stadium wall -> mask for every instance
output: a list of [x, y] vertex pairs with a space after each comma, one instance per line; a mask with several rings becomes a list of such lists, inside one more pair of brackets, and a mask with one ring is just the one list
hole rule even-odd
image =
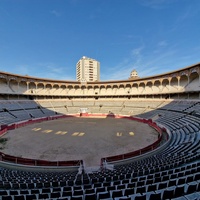
[[173, 99], [200, 99], [199, 85], [200, 87], [200, 63], [194, 65], [190, 66], [174, 71], [163, 74], [132, 80], [109, 81], [99, 82], [89, 82], [83, 83], [75, 81], [64, 81], [48, 79], [45, 79], [2, 72], [0, 72], [0, 99], [47, 99], [66, 98], [70, 99], [81, 98], [86, 98], [90, 99], [93, 98], [97, 99], [102, 98], [138, 98]]

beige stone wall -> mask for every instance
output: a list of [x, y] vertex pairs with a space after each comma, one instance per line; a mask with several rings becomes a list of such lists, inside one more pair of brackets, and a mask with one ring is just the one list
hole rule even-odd
[[153, 95], [172, 94], [176, 94], [198, 92], [200, 91], [200, 78], [199, 74], [200, 64], [198, 64], [183, 69], [181, 70], [151, 77], [141, 78], [134, 80], [108, 81], [106, 82], [85, 82], [83, 83], [75, 81], [64, 81], [45, 79], [36, 78], [32, 77], [28, 77], [12, 74], [0, 72], [0, 94], [23, 95], [41, 96], [62, 97], [86, 97], [84, 96], [91, 97], [119, 97], [137, 95]]

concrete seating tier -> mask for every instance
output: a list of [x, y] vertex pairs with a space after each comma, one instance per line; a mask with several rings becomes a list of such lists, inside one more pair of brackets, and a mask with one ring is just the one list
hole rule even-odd
[[0, 170], [0, 199], [5, 200], [11, 200], [48, 199], [67, 199], [72, 200], [76, 199], [85, 200], [91, 199], [94, 200], [105, 199], [109, 200], [130, 199], [132, 200], [143, 199], [147, 200], [152, 199], [186, 199], [191, 200], [200, 198], [200, 127], [199, 117], [195, 113], [189, 112], [191, 108], [196, 106], [199, 102], [176, 102], [158, 101], [148, 100], [139, 102], [121, 101], [115, 105], [108, 101], [93, 101], [84, 102], [82, 105], [80, 101], [76, 101], [46, 100], [37, 101], [38, 107], [32, 107], [35, 103], [26, 106], [21, 102], [14, 105], [14, 101], [2, 102], [6, 107], [1, 106], [0, 119], [0, 123], [10, 123], [30, 117], [47, 116], [65, 113], [78, 113], [81, 107], [87, 105], [89, 112], [100, 113], [104, 112], [123, 113], [130, 113], [132, 110], [132, 116], [136, 115], [141, 118], [145, 117], [152, 120], [162, 127], [165, 127], [170, 134], [168, 146], [158, 151], [155, 151], [153, 155], [140, 156], [134, 159], [130, 159], [123, 163], [115, 163], [112, 171], [106, 168], [90, 173], [79, 173], [78, 171], [68, 172], [41, 172], [33, 171], [33, 172], [8, 169], [2, 167]]

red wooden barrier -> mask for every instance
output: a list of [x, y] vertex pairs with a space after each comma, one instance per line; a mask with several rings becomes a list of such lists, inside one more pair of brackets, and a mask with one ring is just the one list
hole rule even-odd
[[117, 117], [121, 118], [125, 118], [140, 122], [145, 123], [146, 123], [150, 126], [157, 130], [157, 131], [159, 134], [158, 139], [152, 144], [139, 150], [138, 150], [124, 154], [102, 158], [102, 160], [106, 160], [108, 162], [120, 161], [121, 160], [130, 158], [141, 155], [142, 154], [146, 153], [155, 149], [159, 146], [162, 139], [162, 131], [160, 127], [158, 127], [156, 123], [152, 122], [152, 120], [141, 119], [139, 118], [124, 116], [126, 117], [118, 115], [120, 116]]
[[[10, 162], [17, 164], [29, 165], [36, 166], [79, 166], [82, 161], [81, 160], [63, 161], [52, 161], [40, 160], [24, 158], [17, 157], [8, 155], [1, 152], [0, 153], [0, 159], [1, 161]], [[26, 121], [9, 125], [2, 125], [1, 128], [0, 132], [0, 136], [7, 132], [9, 130], [10, 130], [22, 127], [30, 124], [44, 122], [42, 121], [52, 120], [60, 118], [69, 117], [74, 117], [74, 116], [78, 117], [78, 113], [74, 115], [62, 116], [48, 117], [36, 119], [33, 119]]]
[[[143, 123], [147, 123], [158, 131], [159, 135], [158, 140], [156, 141], [152, 144], [142, 149], [131, 152], [124, 154], [102, 158], [101, 161], [105, 160], [109, 162], [122, 160], [125, 159], [134, 157], [143, 154], [152, 150], [158, 147], [162, 138], [162, 131], [160, 127], [159, 127], [151, 120], [142, 119], [133, 117], [125, 116], [110, 114], [109, 115], [105, 114], [88, 114], [87, 116], [105, 117], [124, 118], [136, 121]], [[82, 161], [81, 160], [63, 161], [53, 161], [39, 160], [23, 158], [16, 157], [4, 154], [0, 152], [0, 160], [8, 162], [10, 162], [18, 164], [30, 165], [43, 166], [79, 166]], [[78, 117], [81, 115], [79, 114], [74, 114], [72, 115], [47, 117], [38, 119], [32, 119], [24, 122], [8, 125], [2, 125], [1, 128], [0, 132], [0, 136], [9, 130], [17, 128], [28, 125], [28, 124], [37, 123], [44, 121], [51, 120], [68, 117]]]

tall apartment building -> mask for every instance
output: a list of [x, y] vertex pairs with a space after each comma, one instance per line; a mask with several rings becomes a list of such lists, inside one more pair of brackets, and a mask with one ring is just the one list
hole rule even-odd
[[100, 81], [100, 63], [94, 59], [83, 56], [77, 63], [76, 66], [76, 80], [81, 82], [84, 81], [89, 82]]

